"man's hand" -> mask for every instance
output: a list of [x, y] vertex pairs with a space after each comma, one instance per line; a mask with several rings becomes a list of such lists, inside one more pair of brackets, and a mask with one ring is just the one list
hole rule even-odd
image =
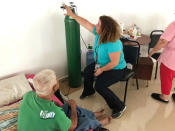
[[69, 105], [72, 107], [76, 107], [76, 102], [72, 99], [68, 101]]

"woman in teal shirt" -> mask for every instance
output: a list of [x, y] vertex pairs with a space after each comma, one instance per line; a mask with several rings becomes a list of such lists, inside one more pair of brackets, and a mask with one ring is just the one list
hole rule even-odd
[[[121, 80], [124, 76], [124, 75], [126, 64], [124, 57], [123, 50], [123, 46], [120, 40], [119, 39], [121, 30], [119, 24], [112, 18], [108, 16], [100, 16], [99, 20], [97, 25], [95, 25], [83, 18], [74, 14], [68, 6], [65, 6], [67, 13], [66, 15], [70, 16], [74, 19], [81, 25], [91, 32], [95, 35], [94, 54], [94, 58], [96, 62], [89, 65], [85, 68], [84, 73], [84, 89], [80, 98], [81, 99], [85, 98], [87, 96], [91, 95], [95, 93], [95, 90], [103, 97], [108, 105], [112, 110], [112, 117], [115, 118], [121, 116], [126, 107], [124, 104], [108, 87], [113, 84]], [[96, 78], [96, 82], [95, 87], [93, 87], [94, 77]], [[95, 70], [95, 68], [98, 64], [99, 68]]]

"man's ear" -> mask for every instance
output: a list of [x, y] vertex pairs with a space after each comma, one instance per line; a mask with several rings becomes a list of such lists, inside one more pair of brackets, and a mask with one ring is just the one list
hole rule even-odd
[[56, 83], [53, 87], [53, 90], [55, 93], [56, 89]]
[[59, 88], [59, 84], [55, 84], [53, 87], [53, 91], [56, 92]]

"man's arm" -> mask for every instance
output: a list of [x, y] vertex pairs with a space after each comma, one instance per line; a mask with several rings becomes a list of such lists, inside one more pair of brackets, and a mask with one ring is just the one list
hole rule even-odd
[[69, 104], [71, 108], [71, 115], [70, 119], [71, 121], [71, 125], [69, 129], [69, 131], [74, 131], [77, 126], [77, 115], [76, 104], [74, 100], [69, 100]]

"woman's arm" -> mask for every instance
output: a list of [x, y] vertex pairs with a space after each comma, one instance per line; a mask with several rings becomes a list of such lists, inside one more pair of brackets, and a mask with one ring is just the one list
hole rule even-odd
[[88, 30], [93, 33], [93, 29], [95, 25], [91, 23], [87, 20], [73, 13], [69, 6], [66, 6], [65, 4], [65, 6], [67, 13], [66, 15], [70, 16], [76, 20], [77, 22]]
[[168, 41], [163, 39], [159, 39], [159, 40], [156, 45], [149, 54], [149, 57], [151, 57], [151, 56], [162, 48], [163, 48], [167, 45]]
[[94, 74], [95, 76], [99, 76], [102, 72], [103, 74], [103, 71], [107, 71], [112, 69], [116, 66], [118, 65], [120, 57], [121, 52], [120, 51], [118, 52], [111, 53], [109, 54], [110, 60], [110, 62], [105, 66], [96, 70]]

